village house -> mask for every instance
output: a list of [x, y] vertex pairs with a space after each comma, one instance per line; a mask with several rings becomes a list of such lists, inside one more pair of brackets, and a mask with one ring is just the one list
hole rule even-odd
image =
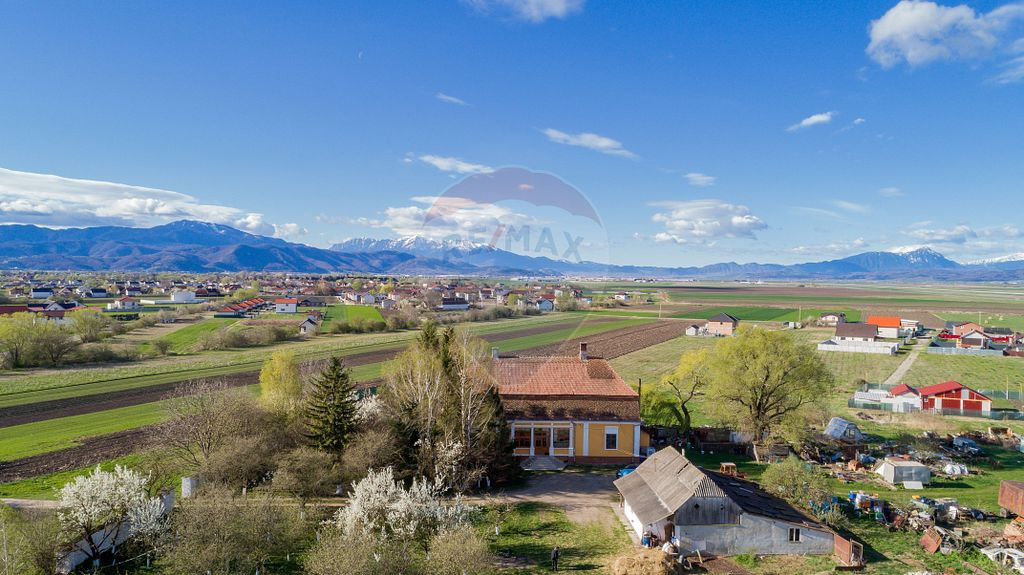
[[897, 316], [873, 316], [869, 315], [866, 321], [867, 324], [872, 324], [877, 326], [877, 336], [881, 338], [886, 338], [893, 339], [902, 337], [907, 334], [907, 330], [903, 327], [901, 318]]
[[320, 324], [314, 317], [308, 316], [299, 324], [298, 330], [299, 336], [309, 336], [316, 335], [320, 328]]
[[464, 299], [460, 298], [442, 298], [440, 303], [437, 307], [438, 310], [445, 311], [463, 311], [468, 310], [470, 303]]
[[992, 339], [984, 331], [973, 329], [963, 334], [957, 339], [957, 347], [967, 349], [989, 349]]
[[30, 299], [47, 299], [53, 296], [53, 288], [49, 286], [33, 286], [30, 291]]
[[690, 336], [695, 336], [702, 335], [704, 332], [703, 327], [697, 324], [690, 324], [685, 330], [685, 335]]
[[941, 412], [971, 412], [986, 414], [991, 412], [992, 400], [983, 394], [954, 381], [948, 381], [938, 384], [917, 388], [904, 384], [898, 385], [888, 390], [876, 389], [854, 393], [854, 400], [864, 406], [877, 405], [881, 407], [886, 406], [894, 412], [907, 412], [925, 410], [941, 410]]
[[138, 311], [140, 307], [138, 300], [134, 299], [135, 298], [125, 296], [106, 304], [106, 309], [109, 311]]
[[294, 298], [276, 298], [274, 301], [275, 313], [288, 314], [297, 313], [298, 299]]
[[708, 335], [717, 336], [730, 336], [734, 335], [740, 320], [734, 316], [724, 312], [715, 315], [709, 318], [705, 326], [705, 330]]
[[874, 342], [878, 334], [878, 326], [864, 323], [848, 323], [844, 322], [836, 325], [835, 341], [840, 342], [846, 341], [861, 342]]
[[825, 312], [820, 315], [818, 322], [820, 325], [832, 327], [837, 326], [837, 325], [846, 321], [846, 315], [842, 312]]
[[522, 459], [548, 457], [566, 461], [588, 463], [625, 463], [638, 461], [650, 440], [641, 429], [639, 395], [623, 381], [605, 359], [589, 357], [585, 343], [581, 343], [579, 355], [567, 357], [500, 357], [495, 347], [494, 371], [515, 446], [514, 455]]
[[837, 546], [834, 532], [805, 515], [781, 499], [767, 493], [755, 483], [698, 467], [673, 448], [667, 447], [652, 455], [634, 471], [616, 480], [615, 485], [623, 498], [623, 513], [639, 537], [648, 531], [663, 540], [676, 541], [681, 556], [698, 552], [716, 555], [754, 554], [759, 555], [788, 555], [831, 554]]

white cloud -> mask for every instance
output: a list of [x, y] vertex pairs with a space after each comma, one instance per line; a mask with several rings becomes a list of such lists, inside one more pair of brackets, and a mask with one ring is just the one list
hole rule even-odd
[[816, 207], [798, 206], [793, 208], [795, 210], [811, 216], [824, 217], [834, 219], [843, 219], [842, 215], [835, 211]]
[[654, 214], [651, 221], [663, 225], [665, 229], [654, 236], [657, 242], [673, 242], [679, 244], [713, 244], [718, 238], [756, 238], [755, 232], [768, 227], [760, 218], [750, 213], [748, 206], [733, 204], [713, 199], [700, 199], [702, 200], [653, 202], [651, 206], [667, 208], [668, 211]]
[[905, 195], [903, 191], [898, 187], [891, 186], [882, 188], [877, 192], [884, 197], [901, 197]]
[[432, 155], [421, 155], [418, 159], [444, 172], [451, 172], [459, 174], [465, 174], [486, 173], [494, 171], [494, 169], [486, 165], [467, 162], [458, 158]]
[[351, 223], [376, 228], [387, 229], [400, 236], [419, 236], [437, 239], [443, 239], [455, 237], [487, 241], [495, 231], [505, 226], [537, 225], [538, 220], [493, 203], [477, 203], [464, 198], [442, 196], [438, 197], [412, 197], [414, 205], [385, 208], [382, 218], [355, 218]]
[[535, 23], [539, 23], [552, 18], [563, 19], [570, 15], [581, 12], [586, 0], [465, 0], [467, 4], [484, 13], [490, 13], [496, 11], [508, 13], [518, 19]]
[[786, 131], [793, 132], [817, 125], [830, 123], [836, 114], [833, 110], [828, 112], [814, 114], [805, 118], [799, 122], [788, 127]]
[[634, 153], [624, 148], [620, 142], [611, 138], [592, 133], [585, 132], [576, 134], [570, 134], [552, 128], [548, 128], [543, 131], [550, 141], [566, 145], [583, 147], [606, 154], [631, 158], [637, 157]]
[[969, 240], [977, 237], [978, 234], [969, 226], [965, 225], [958, 225], [951, 228], [946, 228], [932, 229], [924, 228], [913, 230], [906, 232], [907, 235], [927, 243], [943, 243], [964, 244]]
[[853, 119], [852, 125], [861, 125], [865, 123], [867, 119], [860, 117]]
[[843, 200], [833, 200], [833, 205], [845, 211], [861, 214], [865, 214], [870, 212], [870, 207], [865, 205]]
[[861, 237], [851, 241], [842, 241], [821, 245], [809, 245], [797, 246], [789, 250], [793, 253], [803, 255], [816, 255], [843, 256], [862, 251], [869, 246], [868, 242]]
[[435, 95], [435, 98], [443, 102], [457, 105], [462, 106], [469, 105], [465, 101], [457, 97], [453, 96], [440, 92]]
[[987, 13], [978, 13], [968, 5], [942, 6], [934, 2], [918, 0], [902, 0], [890, 9], [880, 18], [871, 22], [869, 29], [870, 42], [866, 50], [867, 54], [884, 68], [890, 68], [904, 62], [913, 67], [936, 61], [970, 60], [989, 56], [1001, 46], [1002, 36], [1012, 25], [1024, 17], [1024, 3], [1011, 3], [998, 7]]
[[246, 212], [234, 207], [203, 203], [189, 195], [167, 190], [103, 181], [68, 178], [55, 175], [24, 172], [0, 168], [0, 223], [24, 223], [55, 227], [117, 225], [141, 227], [157, 225], [180, 219], [191, 219], [231, 225], [249, 232], [267, 235], [274, 233], [274, 226], [264, 221], [262, 214]]
[[281, 225], [274, 224], [274, 237], [289, 239], [294, 239], [308, 235], [308, 230], [296, 223], [286, 223]]
[[691, 172], [684, 175], [690, 185], [698, 187], [706, 187], [714, 185], [717, 178], [716, 177], [696, 172]]
[[1003, 71], [991, 79], [993, 83], [1000, 84], [1009, 84], [1024, 81], [1024, 56], [1018, 56], [1003, 65]]

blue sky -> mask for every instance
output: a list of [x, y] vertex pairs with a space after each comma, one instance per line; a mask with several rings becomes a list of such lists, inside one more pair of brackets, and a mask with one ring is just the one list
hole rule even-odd
[[[791, 262], [829, 259], [863, 251], [927, 245], [963, 262], [1024, 251], [1020, 219], [1024, 181], [1024, 3], [976, 2], [967, 5], [924, 2], [680, 2], [618, 3], [576, 0], [444, 0], [436, 2], [176, 3], [1, 2], [0, 18], [0, 222], [66, 226], [111, 224], [147, 226], [182, 218], [205, 219], [319, 246], [358, 236], [395, 237], [409, 233], [488, 240], [499, 224], [530, 225], [581, 238], [582, 257], [621, 263], [683, 265], [725, 261]], [[514, 200], [459, 207], [424, 226], [425, 213], [460, 179], [508, 166], [552, 174], [582, 192], [600, 216], [600, 226], [559, 209]]]

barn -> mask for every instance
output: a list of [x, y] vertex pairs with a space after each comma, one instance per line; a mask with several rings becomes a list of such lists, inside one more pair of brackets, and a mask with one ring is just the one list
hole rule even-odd
[[922, 401], [922, 408], [926, 410], [933, 409], [980, 412], [985, 413], [991, 412], [992, 400], [986, 396], [956, 381], [947, 381], [935, 385], [923, 387], [917, 389]]

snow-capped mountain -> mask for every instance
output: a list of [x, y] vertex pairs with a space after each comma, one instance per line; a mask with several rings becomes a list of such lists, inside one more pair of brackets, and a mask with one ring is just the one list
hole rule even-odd
[[447, 253], [456, 252], [491, 251], [495, 249], [487, 245], [466, 240], [435, 240], [419, 236], [408, 236], [395, 239], [354, 238], [332, 245], [330, 249], [334, 251], [352, 253], [367, 253], [387, 251], [401, 252], [423, 257], [442, 257]]
[[978, 260], [971, 262], [971, 265], [987, 265], [1004, 263], [1015, 262], [1024, 262], [1024, 252], [1021, 252], [997, 257]]

